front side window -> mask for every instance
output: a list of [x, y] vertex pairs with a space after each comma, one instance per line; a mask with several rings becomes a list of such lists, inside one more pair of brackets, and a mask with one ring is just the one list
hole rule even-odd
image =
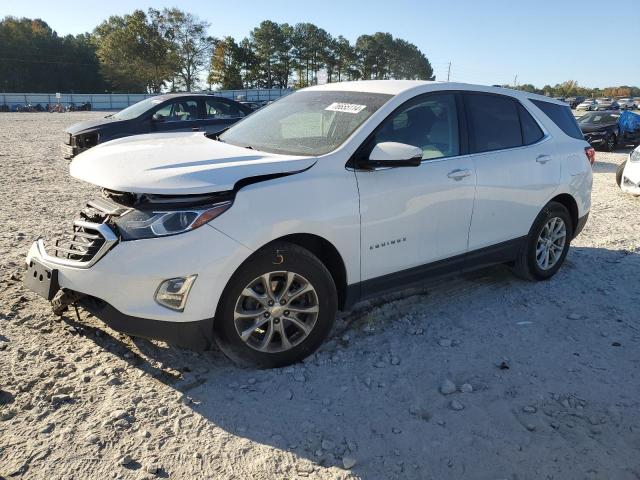
[[478, 94], [467, 94], [465, 101], [469, 125], [471, 149], [476, 153], [512, 148], [522, 146], [522, 135], [516, 101], [506, 96]]
[[384, 142], [394, 142], [406, 144], [421, 148], [423, 152], [422, 158], [424, 160], [455, 156], [459, 154], [460, 149], [459, 144], [458, 121], [455, 94], [449, 93], [431, 94], [416, 101], [411, 101], [407, 107], [403, 107], [384, 122], [375, 134], [371, 146]]
[[198, 110], [197, 101], [193, 100], [174, 100], [164, 105], [155, 112], [153, 116], [154, 120], [171, 121], [185, 121], [196, 120], [198, 117]]
[[376, 111], [393, 96], [374, 92], [322, 91], [300, 91], [287, 96], [255, 112], [233, 126], [217, 138], [221, 141], [235, 145], [273, 153], [297, 155], [323, 155], [336, 149]]
[[205, 118], [210, 119], [226, 119], [239, 118], [245, 116], [244, 112], [235, 104], [227, 102], [214, 98], [207, 98], [205, 102]]

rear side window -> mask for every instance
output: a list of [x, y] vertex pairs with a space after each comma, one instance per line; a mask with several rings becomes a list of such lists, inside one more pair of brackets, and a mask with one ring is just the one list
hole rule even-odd
[[523, 145], [531, 145], [537, 142], [543, 138], [544, 134], [540, 127], [527, 110], [518, 102], [518, 107], [520, 115], [520, 120], [522, 128]]
[[563, 106], [544, 101], [531, 99], [531, 102], [537, 106], [541, 110], [567, 135], [576, 139], [584, 139], [583, 135], [569, 107], [570, 106]]
[[475, 153], [512, 148], [522, 146], [522, 135], [517, 104], [513, 99], [504, 96], [479, 94], [468, 94], [465, 99], [470, 133], [471, 149]]

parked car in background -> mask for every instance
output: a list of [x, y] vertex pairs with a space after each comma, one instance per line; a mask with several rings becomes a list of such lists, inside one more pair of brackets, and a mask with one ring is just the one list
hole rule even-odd
[[571, 109], [576, 109], [578, 105], [584, 101], [586, 97], [582, 96], [577, 96], [575, 97], [569, 97], [565, 98], [565, 102], [569, 105]]
[[620, 109], [630, 109], [632, 110], [638, 108], [636, 103], [634, 99], [632, 98], [623, 98], [616, 100], [619, 105]]
[[630, 111], [618, 111], [613, 110], [600, 112], [600, 111], [587, 113], [578, 119], [578, 123], [587, 141], [595, 148], [599, 148], [608, 151], [613, 151], [618, 146], [636, 145], [640, 143], [640, 116]]
[[597, 106], [597, 102], [595, 99], [591, 98], [585, 100], [579, 104], [577, 105], [576, 110], [583, 110], [590, 111], [595, 110], [596, 106]]
[[636, 196], [640, 196], [640, 146], [639, 146], [630, 153], [628, 159], [619, 165], [616, 172], [616, 182], [623, 192], [632, 194]]
[[359, 301], [420, 283], [427, 279], [497, 263], [509, 263], [518, 276], [531, 280], [548, 280], [561, 268], [572, 242], [586, 223], [590, 209], [594, 151], [585, 140], [568, 105], [545, 97], [515, 90], [454, 83], [391, 80], [332, 83], [300, 90], [250, 115], [221, 134], [168, 133], [124, 138], [101, 144], [71, 161], [71, 176], [101, 188], [101, 197], [88, 203], [66, 239], [36, 240], [26, 258], [25, 284], [61, 309], [75, 303], [117, 329], [130, 334], [205, 348], [214, 339], [226, 354], [240, 363], [272, 368], [294, 363], [313, 353], [331, 331], [337, 309], [346, 310]]
[[263, 106], [261, 103], [255, 102], [243, 101], [238, 102], [248, 107], [253, 111], [254, 111], [262, 107]]
[[589, 112], [578, 119], [578, 124], [586, 139], [590, 145], [597, 149], [603, 149], [607, 151], [614, 151], [618, 144], [618, 139], [620, 138], [619, 127], [619, 123], [620, 113], [613, 111]]
[[607, 97], [603, 97], [596, 100], [596, 107], [592, 110], [598, 111], [615, 110], [619, 110], [620, 108], [619, 104], [613, 99]]
[[64, 158], [70, 158], [94, 146], [107, 141], [128, 136], [149, 133], [176, 132], [193, 132], [198, 131], [214, 133], [227, 127], [252, 112], [251, 108], [233, 100], [208, 94], [181, 93], [159, 95], [145, 99], [117, 112], [100, 119], [81, 122], [73, 125], [66, 130], [67, 137], [63, 146]]

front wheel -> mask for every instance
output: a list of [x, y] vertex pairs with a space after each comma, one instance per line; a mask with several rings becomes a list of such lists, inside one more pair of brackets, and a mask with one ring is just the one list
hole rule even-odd
[[558, 202], [550, 202], [541, 211], [532, 225], [525, 244], [521, 250], [515, 262], [514, 271], [519, 277], [529, 280], [545, 280], [551, 278], [559, 269], [563, 263], [568, 252], [573, 233], [571, 217], [566, 207]]
[[337, 293], [331, 274], [322, 262], [308, 250], [291, 243], [276, 242], [255, 253], [235, 272], [224, 291], [216, 314], [214, 336], [220, 348], [230, 359], [239, 364], [263, 368], [281, 367], [300, 361], [315, 351], [329, 334], [337, 312]]
[[623, 173], [627, 162], [626, 160], [620, 164], [617, 168], [616, 173], [616, 182], [619, 187], [621, 187]]
[[614, 151], [617, 145], [617, 139], [615, 135], [616, 134], [611, 134], [606, 138], [605, 143], [605, 145], [606, 151], [610, 152]]

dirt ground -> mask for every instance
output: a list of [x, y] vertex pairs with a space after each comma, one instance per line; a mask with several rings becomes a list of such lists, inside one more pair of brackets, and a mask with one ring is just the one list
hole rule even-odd
[[506, 267], [496, 267], [359, 306], [340, 318], [330, 341], [305, 363], [288, 368], [263, 371], [236, 368], [216, 350], [200, 354], [118, 334], [81, 311], [79, 322], [72, 310], [61, 320], [51, 313], [47, 302], [22, 288], [20, 280], [25, 253], [36, 236], [64, 231], [83, 202], [95, 194], [94, 188], [71, 179], [60, 151], [64, 126], [101, 115], [95, 112], [59, 114], [0, 114], [0, 478], [37, 479], [173, 478], [178, 479], [518, 479], [640, 479], [640, 280], [640, 198], [623, 195], [614, 183], [615, 169], [629, 152], [597, 153], [591, 217], [583, 233], [576, 239], [563, 269], [549, 282], [529, 283], [515, 279]]

